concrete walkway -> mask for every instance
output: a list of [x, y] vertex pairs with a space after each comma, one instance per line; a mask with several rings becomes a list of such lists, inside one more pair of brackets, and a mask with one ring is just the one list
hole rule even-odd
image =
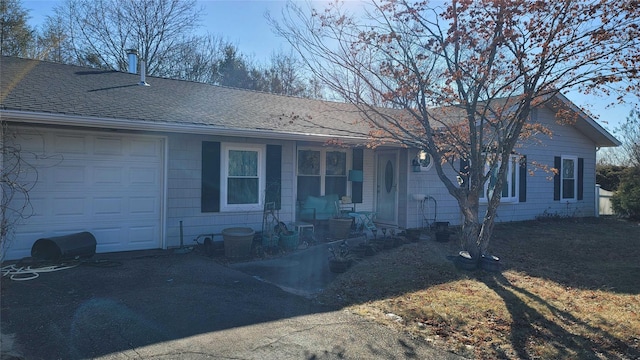
[[332, 244], [321, 244], [304, 249], [295, 251], [289, 254], [269, 259], [235, 263], [229, 264], [229, 267], [239, 270], [258, 279], [275, 285], [288, 292], [307, 297], [311, 297], [326, 287], [329, 283], [335, 279], [337, 275], [329, 271], [328, 261], [329, 253], [328, 247]]
[[[67, 270], [44, 274], [31, 281], [13, 281], [3, 278], [1, 285], [1, 332], [12, 337], [16, 343], [11, 353], [19, 359], [241, 359], [455, 359], [454, 355], [434, 349], [424, 342], [341, 310], [321, 307], [305, 298], [282, 290], [280, 286], [305, 295], [315, 291], [332, 279], [312, 273], [310, 269], [306, 274], [298, 272], [302, 265], [321, 264], [321, 258], [326, 259], [325, 249], [317, 248], [269, 263], [245, 263], [226, 266], [198, 253], [178, 254], [168, 251], [95, 255], [99, 258], [115, 261], [116, 267], [106, 267], [83, 265]], [[296, 277], [287, 272], [287, 268], [297, 272]], [[7, 355], [8, 348], [3, 343], [2, 350]], [[258, 273], [251, 269], [264, 269]]]

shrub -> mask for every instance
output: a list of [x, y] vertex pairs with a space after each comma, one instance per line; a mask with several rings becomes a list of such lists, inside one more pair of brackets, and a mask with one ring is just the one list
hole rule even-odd
[[621, 178], [620, 184], [617, 190], [611, 199], [613, 210], [619, 215], [633, 219], [640, 219], [640, 167], [633, 167], [626, 170]]
[[596, 165], [596, 183], [601, 185], [602, 189], [610, 191], [616, 191], [620, 183], [621, 179], [628, 167], [624, 166], [612, 165]]

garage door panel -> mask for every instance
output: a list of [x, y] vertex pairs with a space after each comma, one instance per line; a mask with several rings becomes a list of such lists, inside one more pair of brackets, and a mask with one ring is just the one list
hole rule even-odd
[[61, 219], [57, 217], [83, 217], [85, 216], [87, 209], [85, 204], [87, 199], [83, 197], [54, 197], [52, 204], [52, 215], [56, 217], [58, 221], [59, 220], [66, 221], [71, 219]]
[[30, 157], [35, 154], [44, 154], [45, 150], [45, 137], [43, 133], [35, 132], [21, 133], [14, 140], [19, 143], [22, 150], [25, 151], [25, 155]]
[[153, 215], [157, 214], [158, 208], [158, 203], [156, 197], [131, 197], [129, 204], [129, 211], [131, 215]]
[[7, 208], [8, 216], [13, 216], [19, 213], [28, 218], [31, 218], [39, 216], [43, 216], [45, 213], [44, 209], [48, 203], [47, 198], [42, 196], [38, 196], [34, 194], [29, 193], [28, 198], [21, 194], [17, 193], [13, 197], [10, 204]]
[[106, 137], [99, 137], [99, 136], [95, 138], [94, 149], [94, 154], [99, 155], [115, 155], [120, 156], [124, 154], [123, 143], [122, 139], [118, 138]]
[[133, 139], [130, 144], [131, 146], [130, 152], [130, 156], [134, 158], [146, 158], [144, 159], [153, 158], [157, 158], [157, 153], [161, 150], [158, 148], [159, 144], [150, 140], [138, 139]]
[[58, 134], [54, 136], [54, 140], [55, 148], [59, 153], [68, 154], [87, 154], [87, 144], [88, 140], [86, 135], [68, 135]]
[[134, 185], [153, 186], [157, 185], [159, 180], [158, 178], [159, 174], [157, 168], [147, 167], [131, 167], [129, 170], [129, 177], [130, 185]]
[[93, 179], [93, 183], [99, 185], [104, 185], [111, 184], [122, 185], [123, 179], [123, 169], [119, 167], [111, 166], [103, 166], [97, 165], [92, 168]]
[[158, 233], [156, 227], [146, 226], [138, 226], [129, 228], [129, 243], [135, 247], [139, 249], [139, 248], [155, 242], [157, 242]]
[[92, 232], [96, 238], [97, 243], [98, 243], [96, 252], [103, 252], [105, 251], [100, 251], [103, 247], [108, 246], [118, 246], [122, 243], [121, 237], [123, 233], [123, 229], [120, 227], [97, 227], [92, 229]]
[[[84, 186], [87, 180], [86, 173], [86, 166], [75, 166], [62, 164], [57, 166], [53, 170], [53, 175], [51, 180], [53, 181], [53, 185], [59, 184], [62, 185], [71, 185], [78, 186], [76, 185]], [[47, 178], [41, 180], [47, 181]]]
[[30, 257], [31, 248], [37, 239], [44, 237], [44, 231], [33, 231], [31, 232], [25, 232], [17, 233], [13, 240], [9, 245], [12, 252], [18, 254], [14, 258]]
[[110, 215], [117, 215], [122, 214], [123, 210], [123, 199], [120, 197], [105, 197], [101, 198], [93, 198], [93, 214], [101, 216]]
[[95, 132], [73, 131], [46, 129], [20, 128], [19, 145], [33, 155], [29, 159], [38, 167], [37, 182], [29, 194], [34, 213], [16, 229], [13, 243], [6, 255], [6, 259], [15, 259], [30, 255], [31, 246], [39, 238], [63, 235], [84, 231], [91, 231], [97, 239], [97, 252], [123, 251], [156, 248], [162, 247], [163, 174], [163, 139], [155, 137], [121, 134], [114, 135]]

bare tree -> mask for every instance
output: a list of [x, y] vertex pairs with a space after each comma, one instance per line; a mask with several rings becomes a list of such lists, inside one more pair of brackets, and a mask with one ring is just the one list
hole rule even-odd
[[191, 81], [207, 83], [213, 83], [215, 78], [215, 64], [222, 61], [225, 48], [233, 45], [220, 37], [208, 34], [203, 36], [193, 36], [185, 40], [176, 48], [175, 57], [176, 62], [167, 63], [163, 72], [167, 77]]
[[34, 45], [30, 52], [30, 57], [39, 60], [45, 60], [54, 62], [71, 64], [75, 63], [76, 53], [73, 47], [71, 39], [67, 33], [65, 24], [66, 18], [58, 16], [52, 17], [50, 16], [46, 18], [45, 22], [36, 32], [36, 40]]
[[86, 65], [110, 68], [123, 71], [127, 69], [126, 49], [136, 49], [146, 64], [148, 75], [164, 76], [176, 61], [176, 57], [184, 50], [184, 41], [191, 41], [191, 34], [199, 25], [202, 8], [197, 8], [196, 0], [68, 0], [55, 10], [59, 17], [68, 17], [71, 21], [66, 30], [69, 38], [78, 53], [77, 61]]
[[621, 142], [621, 146], [617, 148], [606, 148], [598, 150], [598, 166], [605, 166], [640, 167], [640, 110], [634, 108], [623, 123], [613, 131]]
[[305, 92], [301, 95], [306, 98], [319, 99], [325, 99], [324, 89], [324, 85], [322, 83], [322, 81], [315, 78], [311, 78], [306, 81]]
[[292, 53], [286, 54], [282, 52], [277, 52], [272, 54], [269, 68], [264, 72], [267, 79], [268, 85], [267, 91], [274, 93], [292, 96], [300, 96], [305, 92], [306, 88], [303, 76], [303, 65], [299, 59]]
[[[373, 1], [358, 15], [350, 14], [339, 2], [331, 3], [325, 10], [304, 9], [290, 2], [280, 21], [271, 20], [274, 27], [299, 53], [317, 78], [321, 79], [332, 91], [359, 108], [364, 118], [374, 129], [369, 134], [372, 144], [393, 143], [424, 149], [432, 156], [438, 177], [457, 201], [463, 217], [462, 232], [464, 248], [476, 259], [487, 252], [501, 195], [506, 176], [515, 145], [527, 138], [538, 139], [550, 129], [529, 120], [532, 109], [551, 101], [562, 92], [573, 89], [592, 94], [640, 92], [638, 69], [640, 65], [640, 7], [629, 2], [597, 1], [486, 1], [452, 0], [447, 3], [397, 1]], [[479, 213], [479, 200], [488, 182], [487, 207], [483, 214]], [[570, 123], [569, 113], [560, 111], [558, 116]], [[458, 175], [452, 178], [444, 171], [447, 165]], [[403, 109], [391, 112], [386, 108]]]
[[6, 121], [0, 124], [0, 142], [1, 156], [0, 161], [2, 164], [0, 171], [0, 187], [2, 192], [0, 196], [0, 262], [4, 258], [5, 250], [10, 246], [9, 242], [10, 236], [16, 225], [21, 221], [31, 216], [32, 210], [29, 196], [29, 192], [35, 184], [34, 177], [37, 177], [37, 170], [25, 159], [25, 155], [20, 146], [14, 143], [15, 134], [8, 130]]
[[640, 111], [636, 110], [632, 110], [624, 123], [616, 130], [616, 134], [620, 137], [622, 144], [621, 150], [622, 164], [627, 166], [640, 168]]

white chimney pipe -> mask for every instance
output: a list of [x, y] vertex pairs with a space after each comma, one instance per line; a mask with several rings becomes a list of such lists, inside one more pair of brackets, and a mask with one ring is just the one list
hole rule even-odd
[[138, 53], [137, 50], [133, 49], [129, 49], [127, 50], [128, 60], [128, 72], [134, 74], [138, 73], [137, 72], [137, 57]]
[[139, 84], [139, 85], [144, 86], [151, 86], [147, 83], [146, 82], [146, 66], [145, 61], [140, 61], [140, 72], [141, 80]]

